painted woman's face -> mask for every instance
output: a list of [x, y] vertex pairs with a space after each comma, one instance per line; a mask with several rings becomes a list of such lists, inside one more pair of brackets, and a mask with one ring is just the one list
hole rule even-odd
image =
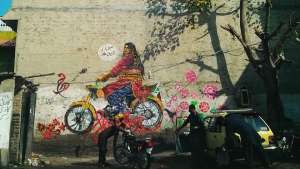
[[128, 45], [125, 45], [124, 48], [124, 52], [123, 50], [124, 54], [125, 55], [132, 53], [132, 49], [130, 49]]

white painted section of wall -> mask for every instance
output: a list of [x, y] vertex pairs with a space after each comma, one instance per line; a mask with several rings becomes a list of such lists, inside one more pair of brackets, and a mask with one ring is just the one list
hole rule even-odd
[[8, 149], [9, 147], [9, 142], [10, 128], [12, 113], [13, 94], [10, 92], [6, 92], [4, 93], [0, 93], [0, 149]]
[[13, 97], [13, 93], [11, 92], [3, 92], [5, 93], [0, 93], [0, 153], [1, 157], [0, 162], [0, 167], [5, 167], [8, 165], [9, 155], [8, 157], [9, 147], [9, 142], [10, 130], [12, 114]]

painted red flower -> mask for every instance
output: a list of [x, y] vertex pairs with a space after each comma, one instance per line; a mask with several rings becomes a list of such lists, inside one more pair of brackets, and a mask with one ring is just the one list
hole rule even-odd
[[47, 130], [42, 133], [43, 139], [48, 140], [50, 140], [52, 137], [52, 132], [49, 130]]
[[202, 102], [199, 104], [199, 108], [201, 112], [205, 112], [209, 111], [210, 107], [208, 103], [206, 102]]

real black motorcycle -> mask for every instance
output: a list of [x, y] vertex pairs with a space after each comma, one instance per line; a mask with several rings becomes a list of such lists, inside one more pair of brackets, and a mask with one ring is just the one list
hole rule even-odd
[[121, 129], [118, 130], [121, 132], [121, 138], [119, 141], [117, 135], [114, 139], [114, 143], [113, 152], [115, 160], [121, 165], [125, 167], [136, 169], [149, 169], [151, 164], [151, 154], [154, 147], [155, 143], [151, 137], [141, 138], [139, 138], [135, 135], [129, 130]]

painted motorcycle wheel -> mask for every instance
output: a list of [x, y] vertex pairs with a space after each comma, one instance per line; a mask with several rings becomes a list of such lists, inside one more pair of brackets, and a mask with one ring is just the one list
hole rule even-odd
[[69, 130], [73, 133], [78, 134], [83, 134], [89, 132], [92, 128], [93, 123], [94, 121], [92, 113], [89, 109], [85, 109], [81, 106], [73, 106], [68, 109], [65, 115], [64, 121], [65, 119], [65, 124], [68, 130]]
[[152, 128], [156, 126], [161, 123], [162, 117], [162, 112], [158, 104], [152, 100], [147, 100], [144, 102], [139, 102], [134, 106], [133, 113], [137, 115], [143, 116], [144, 118], [142, 122], [142, 125], [146, 128]]

